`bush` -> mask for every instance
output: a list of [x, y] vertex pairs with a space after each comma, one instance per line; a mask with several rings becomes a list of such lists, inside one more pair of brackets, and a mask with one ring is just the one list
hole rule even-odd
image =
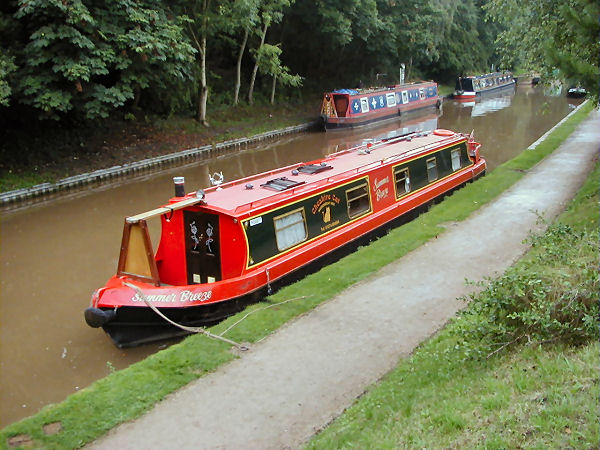
[[470, 296], [471, 305], [459, 315], [451, 328], [458, 342], [455, 348], [463, 352], [465, 357], [488, 357], [512, 347], [523, 345], [555, 343], [559, 342], [574, 345], [580, 345], [600, 337], [597, 320], [599, 311], [598, 302], [599, 278], [597, 268], [598, 257], [597, 232], [577, 231], [567, 225], [557, 223], [550, 226], [545, 234], [528, 238], [533, 250], [523, 262], [509, 269], [499, 279], [482, 281], [481, 286], [490, 284], [485, 290]]

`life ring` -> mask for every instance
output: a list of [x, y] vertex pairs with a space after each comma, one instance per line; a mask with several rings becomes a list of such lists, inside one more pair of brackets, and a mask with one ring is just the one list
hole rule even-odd
[[435, 129], [433, 132], [433, 134], [440, 136], [453, 136], [455, 133], [453, 131], [445, 129]]

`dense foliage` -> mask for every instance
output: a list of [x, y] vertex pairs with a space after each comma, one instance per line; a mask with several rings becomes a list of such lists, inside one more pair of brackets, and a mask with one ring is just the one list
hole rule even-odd
[[537, 71], [547, 80], [559, 80], [575, 85], [579, 84], [586, 88], [589, 93], [597, 99], [598, 95], [600, 37], [600, 3], [596, 0], [489, 0], [485, 7], [490, 18], [505, 26], [498, 38], [499, 49], [504, 64], [521, 67], [526, 70]]
[[506, 349], [524, 344], [563, 343], [571, 345], [583, 344], [600, 338], [597, 320], [599, 312], [597, 296], [600, 283], [597, 268], [598, 253], [597, 244], [597, 231], [579, 231], [566, 224], [555, 223], [542, 235], [529, 238], [533, 249], [527, 259], [509, 269], [498, 279], [485, 281], [486, 289], [472, 296], [470, 307], [462, 313], [452, 329], [460, 341], [459, 347], [469, 356], [489, 356]]
[[[401, 63], [405, 65], [408, 79], [429, 78], [448, 83], [461, 73], [487, 71], [490, 67], [505, 68], [560, 69], [563, 76], [591, 87], [598, 74], [598, 4], [591, 0], [551, 0], [546, 2], [507, 0], [175, 0], [5, 0], [0, 6], [0, 124], [15, 126], [50, 118], [67, 124], [112, 116], [121, 118], [139, 110], [163, 114], [193, 114], [207, 126], [210, 107], [271, 100], [296, 94], [300, 85], [314, 93], [337, 87], [353, 87], [360, 79], [366, 84], [397, 82]], [[495, 51], [499, 44], [503, 59]]]
[[115, 109], [130, 103], [138, 103], [141, 93], [168, 89], [174, 80], [189, 78], [193, 49], [184, 38], [182, 27], [157, 0], [148, 0], [142, 5], [130, 0], [119, 0], [103, 2], [29, 0], [21, 2], [12, 15], [5, 14], [3, 23], [8, 22], [11, 29], [10, 35], [3, 29], [3, 41], [10, 44], [5, 51], [16, 64], [12, 77], [7, 77], [14, 101], [39, 111], [41, 117], [59, 118], [61, 114], [71, 112], [89, 119], [106, 117]]
[[231, 0], [180, 0], [173, 2], [157, 0], [7, 0], [0, 8], [0, 118], [15, 118], [15, 112], [24, 119], [87, 120], [107, 117], [115, 111], [129, 112], [140, 106], [146, 111], [162, 113], [193, 113], [204, 122], [211, 105], [237, 103], [242, 99], [251, 104], [255, 98], [275, 100], [277, 91], [287, 96], [303, 83], [317, 92], [336, 86], [349, 86], [361, 79], [365, 82], [396, 82], [400, 64], [405, 63], [409, 77], [433, 77], [449, 81], [461, 72], [484, 70], [493, 62], [493, 39], [481, 35], [486, 28], [481, 7], [476, 0], [453, 1], [449, 0]]

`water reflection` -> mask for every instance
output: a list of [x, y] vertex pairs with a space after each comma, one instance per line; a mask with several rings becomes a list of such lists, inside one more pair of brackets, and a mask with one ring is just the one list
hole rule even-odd
[[355, 147], [370, 142], [392, 138], [413, 132], [426, 131], [430, 131], [438, 128], [438, 118], [443, 112], [430, 109], [423, 114], [407, 116], [374, 128], [351, 130], [341, 132], [335, 131], [326, 133], [325, 138], [327, 145], [327, 154], [329, 154]]
[[[36, 412], [42, 405], [63, 400], [66, 396], [108, 374], [112, 367], [120, 369], [157, 351], [161, 345], [151, 345], [135, 349], [121, 350], [115, 348], [101, 331], [89, 328], [84, 322], [82, 312], [88, 306], [91, 292], [105, 282], [116, 270], [123, 220], [125, 216], [152, 209], [166, 202], [173, 192], [172, 176], [185, 175], [188, 192], [209, 185], [209, 174], [222, 171], [227, 181], [302, 161], [307, 162], [371, 139], [387, 138], [413, 131], [443, 128], [469, 133], [474, 129], [490, 168], [514, 156], [537, 139], [569, 112], [571, 107], [564, 96], [546, 97], [542, 90], [522, 91], [518, 89], [508, 105], [501, 108], [489, 108], [477, 114], [451, 101], [444, 102], [442, 111], [407, 118], [375, 128], [335, 133], [316, 132], [286, 137], [279, 141], [231, 154], [225, 154], [176, 168], [78, 192], [24, 209], [4, 212], [1, 217], [0, 276], [0, 397], [0, 427]], [[158, 231], [152, 228], [154, 238]]]
[[506, 90], [495, 95], [491, 96], [479, 97], [471, 101], [455, 101], [462, 109], [460, 110], [467, 112], [473, 117], [483, 116], [500, 110], [509, 107], [512, 103], [513, 98], [515, 94], [515, 90], [511, 89], [512, 90]]

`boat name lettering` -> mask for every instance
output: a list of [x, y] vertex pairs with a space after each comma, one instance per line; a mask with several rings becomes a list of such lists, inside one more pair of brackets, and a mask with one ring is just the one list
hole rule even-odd
[[260, 216], [250, 219], [249, 224], [251, 226], [257, 225], [262, 223], [262, 216]]
[[340, 203], [341, 199], [334, 194], [324, 194], [320, 196], [320, 197], [312, 207], [312, 214], [316, 214], [319, 211], [326, 206], [334, 206]]
[[386, 186], [386, 188], [382, 190], [378, 189], [376, 192], [376, 196], [378, 202], [380, 200], [383, 198], [387, 197], [389, 192], [388, 188]]
[[377, 201], [381, 200], [383, 198], [387, 197], [389, 193], [389, 191], [388, 187], [381, 189], [381, 187], [389, 182], [389, 177], [386, 176], [386, 177], [380, 180], [375, 179], [374, 182], [374, 188], [376, 196]]
[[201, 302], [209, 300], [212, 296], [212, 291], [208, 291], [194, 292], [186, 290], [182, 290], [180, 294], [180, 302], [184, 302], [189, 301], [187, 302], [201, 301]]
[[[151, 303], [157, 303], [188, 302], [194, 302], [198, 301], [202, 302], [207, 301], [212, 297], [212, 291], [203, 291], [197, 292], [186, 290], [165, 294], [145, 294], [144, 296], [147, 301]], [[131, 298], [131, 302], [144, 302], [144, 298], [137, 293]]]
[[132, 302], [144, 302], [144, 299], [151, 303], [166, 303], [175, 302], [177, 298], [177, 293], [163, 294], [146, 294], [142, 297], [138, 292], [131, 298]]
[[381, 180], [377, 180], [375, 177], [374, 184], [375, 189], [379, 189], [382, 185], [389, 182], [389, 177], [386, 176], [385, 178]]

